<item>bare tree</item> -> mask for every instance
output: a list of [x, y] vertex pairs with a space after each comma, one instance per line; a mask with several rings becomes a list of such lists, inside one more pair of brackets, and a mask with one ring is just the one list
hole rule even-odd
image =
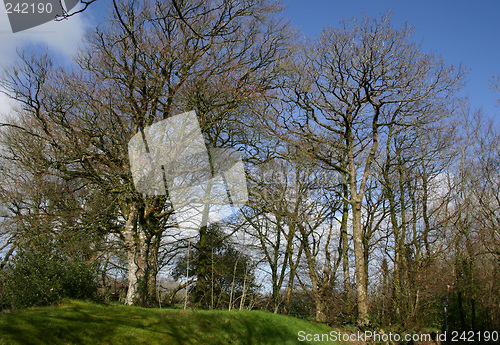
[[451, 293], [456, 296], [454, 303], [458, 313], [450, 321], [456, 329], [468, 329], [493, 328], [498, 327], [500, 320], [500, 311], [498, 307], [498, 285], [492, 282], [498, 280], [499, 247], [498, 216], [499, 206], [498, 181], [498, 164], [499, 160], [498, 151], [499, 143], [498, 126], [494, 121], [489, 120], [479, 111], [464, 119], [464, 133], [460, 153], [460, 161], [457, 167], [455, 182], [457, 192], [452, 204], [457, 210], [455, 217], [451, 219], [450, 229], [453, 234], [451, 245], [452, 247], [451, 264], [454, 274], [449, 278], [448, 283], [451, 287]]
[[262, 253], [264, 270], [269, 270], [272, 290], [272, 309], [276, 314], [283, 303], [282, 289], [288, 278], [288, 284], [285, 302], [289, 302], [290, 295], [292, 291], [295, 274], [300, 258], [301, 248], [297, 241], [297, 226], [292, 220], [299, 210], [300, 198], [295, 179], [292, 163], [282, 158], [277, 158], [267, 162], [259, 164], [249, 169], [250, 189], [251, 194], [249, 206], [244, 212], [246, 233], [255, 239], [254, 251]]
[[[85, 47], [76, 57], [77, 67], [71, 71], [53, 68], [49, 57], [35, 58], [23, 56], [19, 64], [8, 70], [2, 82], [2, 91], [21, 104], [27, 110], [20, 119], [8, 126], [25, 134], [25, 142], [38, 143], [47, 149], [40, 152], [19, 142], [13, 150], [23, 150], [24, 164], [34, 166], [45, 173], [83, 181], [106, 194], [112, 195], [116, 206], [116, 221], [121, 224], [119, 235], [128, 253], [129, 279], [127, 303], [147, 305], [156, 298], [156, 277], [158, 270], [158, 252], [163, 232], [176, 226], [171, 217], [173, 210], [167, 196], [143, 196], [134, 189], [127, 154], [127, 143], [132, 136], [157, 121], [196, 108], [209, 148], [232, 145], [229, 132], [241, 118], [245, 106], [255, 98], [262, 97], [272, 85], [275, 61], [287, 37], [283, 24], [271, 18], [277, 7], [264, 1], [223, 0], [219, 1], [185, 1], [174, 6], [157, 1], [115, 3], [109, 22], [86, 35]], [[200, 229], [199, 249], [203, 251], [203, 229]], [[203, 279], [207, 272], [199, 272], [199, 279]], [[179, 19], [179, 8], [183, 15]]]
[[449, 97], [460, 84], [462, 70], [447, 66], [439, 59], [421, 52], [419, 46], [411, 42], [411, 30], [408, 26], [398, 29], [392, 27], [388, 16], [373, 20], [365, 18], [357, 21], [342, 22], [338, 29], [328, 28], [323, 31], [318, 40], [307, 47], [305, 56], [296, 59], [289, 75], [288, 85], [284, 92], [285, 100], [295, 105], [299, 110], [277, 115], [274, 120], [280, 128], [286, 128], [293, 133], [285, 136], [289, 139], [298, 136], [304, 137], [307, 145], [301, 144], [301, 148], [320, 161], [346, 175], [349, 188], [349, 203], [351, 207], [356, 273], [356, 281], [359, 325], [366, 325], [369, 321], [367, 291], [367, 263], [364, 256], [364, 240], [361, 222], [362, 208], [366, 187], [371, 177], [372, 165], [378, 158], [380, 141], [388, 126], [413, 126], [415, 118], [411, 114], [420, 113], [419, 122], [437, 121], [436, 115], [425, 111], [429, 104], [440, 104]]

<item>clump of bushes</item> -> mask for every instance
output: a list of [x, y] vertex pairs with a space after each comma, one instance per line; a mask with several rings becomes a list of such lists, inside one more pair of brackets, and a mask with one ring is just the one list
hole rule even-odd
[[63, 298], [87, 299], [95, 297], [97, 292], [96, 273], [96, 267], [86, 262], [76, 253], [69, 254], [59, 249], [53, 241], [45, 239], [36, 243], [30, 243], [19, 249], [7, 268], [3, 271], [1, 294], [3, 308], [17, 308], [48, 305], [58, 302]]

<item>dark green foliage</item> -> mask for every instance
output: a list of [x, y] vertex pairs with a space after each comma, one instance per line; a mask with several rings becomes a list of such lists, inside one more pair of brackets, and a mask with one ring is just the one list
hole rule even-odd
[[70, 256], [58, 248], [50, 237], [44, 236], [44, 239], [35, 241], [20, 249], [13, 259], [5, 273], [2, 296], [2, 304], [5, 308], [9, 306], [15, 308], [48, 305], [56, 302], [65, 297], [80, 299], [94, 298], [97, 290], [96, 277], [96, 269], [77, 255]]
[[302, 290], [297, 290], [292, 293], [292, 297], [290, 301], [290, 305], [285, 308], [285, 313], [288, 315], [300, 318], [310, 320], [314, 320], [315, 312], [313, 308], [314, 302], [311, 298], [311, 295], [306, 292]]
[[449, 330], [468, 331], [472, 330], [477, 331], [487, 331], [496, 329], [496, 325], [490, 320], [494, 320], [493, 312], [491, 307], [483, 304], [481, 300], [475, 299], [471, 293], [459, 291], [459, 292], [450, 293], [449, 297], [448, 320]]
[[[196, 296], [196, 288], [199, 288], [199, 284], [191, 289], [190, 293], [193, 298], [193, 302], [198, 306], [204, 308], [227, 308], [231, 302], [233, 307], [238, 307], [245, 291], [244, 302], [248, 302], [255, 297], [255, 292], [257, 288], [255, 281], [255, 265], [249, 256], [243, 253], [225, 239], [223, 233], [217, 225], [212, 225], [207, 228], [207, 237], [205, 249], [207, 262], [203, 282], [202, 296]], [[189, 277], [195, 277], [199, 280], [199, 265], [200, 251], [197, 245], [192, 245], [191, 250], [189, 264]], [[187, 255], [183, 255], [177, 261], [173, 274], [174, 279], [185, 278], [186, 275]], [[231, 291], [234, 296], [231, 298]]]

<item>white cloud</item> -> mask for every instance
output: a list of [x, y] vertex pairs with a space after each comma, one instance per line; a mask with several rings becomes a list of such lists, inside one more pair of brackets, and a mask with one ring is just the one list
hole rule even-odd
[[[64, 60], [70, 60], [77, 50], [82, 41], [83, 34], [89, 23], [86, 19], [85, 13], [73, 16], [66, 20], [60, 21], [54, 21], [20, 32], [12, 33], [7, 14], [3, 5], [0, 5], [0, 73], [3, 68], [12, 64], [17, 59], [17, 49], [26, 49], [34, 46], [43, 49], [47, 48], [50, 54], [56, 54]], [[8, 101], [4, 95], [0, 95], [0, 119], [5, 117], [1, 115], [9, 112], [11, 108]]]
[[60, 21], [54, 21], [20, 32], [12, 33], [6, 12], [4, 7], [1, 7], [0, 14], [0, 40], [2, 48], [0, 55], [0, 64], [4, 65], [16, 57], [16, 49], [31, 44], [40, 44], [48, 46], [49, 50], [55, 49], [57, 53], [65, 55], [66, 57], [70, 57], [75, 53], [77, 48], [81, 41], [85, 28], [90, 24], [85, 19], [85, 13], [73, 16], [66, 20]]
[[11, 102], [9, 98], [3, 94], [0, 93], [0, 122], [4, 121], [7, 117], [7, 116], [12, 109], [12, 107]]

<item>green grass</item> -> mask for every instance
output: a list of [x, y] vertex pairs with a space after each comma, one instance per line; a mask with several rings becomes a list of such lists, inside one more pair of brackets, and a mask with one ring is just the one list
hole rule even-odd
[[313, 334], [329, 333], [331, 329], [325, 325], [261, 311], [217, 311], [161, 309], [148, 309], [136, 307], [111, 305], [102, 305], [89, 302], [67, 301], [58, 306], [23, 309], [0, 315], [0, 344], [16, 345], [47, 344], [149, 344], [166, 344], [170, 345], [185, 344], [223, 345], [230, 344], [334, 344], [332, 343], [298, 341], [298, 331]]

